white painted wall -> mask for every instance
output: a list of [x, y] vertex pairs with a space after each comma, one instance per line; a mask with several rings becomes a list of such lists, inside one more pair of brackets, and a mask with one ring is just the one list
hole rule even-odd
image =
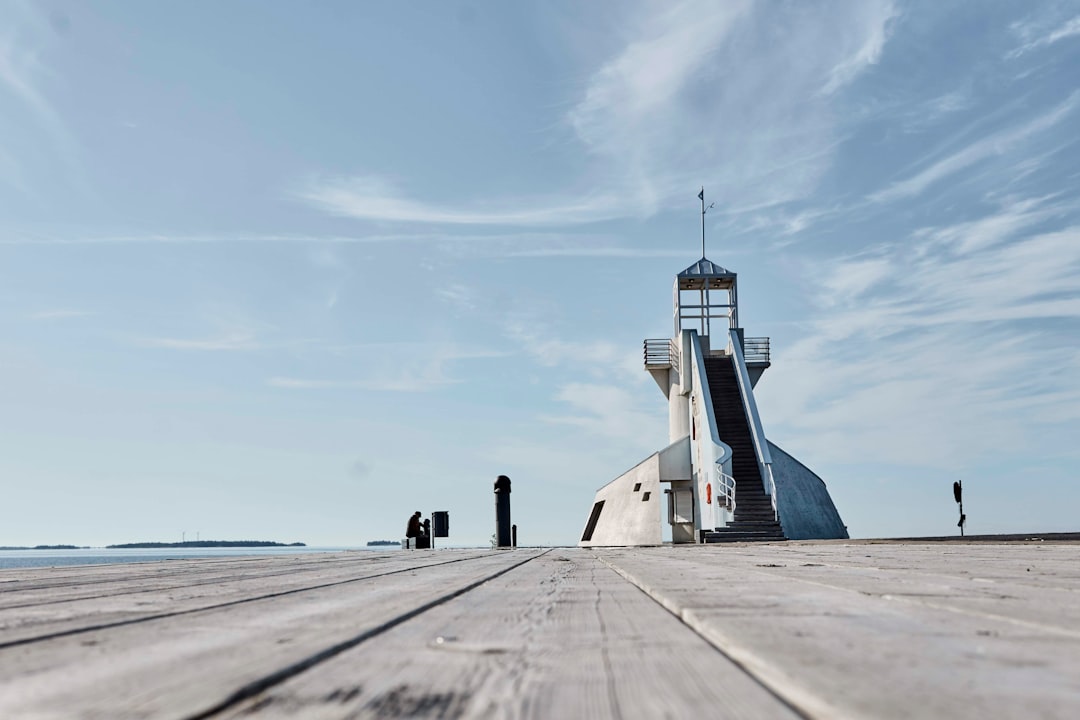
[[669, 412], [669, 445], [690, 434], [690, 415], [689, 398], [692, 385], [691, 381], [692, 371], [692, 350], [689, 331], [684, 331], [674, 339], [679, 349], [679, 363], [669, 371], [669, 380], [670, 386], [668, 394]]
[[660, 483], [660, 453], [655, 453], [648, 458], [616, 479], [599, 489], [594, 499], [594, 504], [603, 500], [604, 505], [590, 540], [581, 540], [578, 545], [585, 547], [658, 545], [662, 544], [661, 513], [664, 498]]

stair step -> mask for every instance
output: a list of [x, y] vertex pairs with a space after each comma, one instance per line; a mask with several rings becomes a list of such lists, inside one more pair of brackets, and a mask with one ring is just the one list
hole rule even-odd
[[784, 541], [787, 539], [782, 535], [768, 535], [735, 533], [730, 534], [706, 534], [703, 541], [708, 544], [715, 543], [746, 542], [769, 542]]
[[706, 377], [721, 440], [732, 449], [731, 472], [735, 480], [735, 519], [724, 528], [704, 533], [705, 542], [766, 541], [785, 540], [783, 529], [776, 516], [771, 498], [765, 494], [757, 458], [732, 359], [725, 357], [705, 358]]

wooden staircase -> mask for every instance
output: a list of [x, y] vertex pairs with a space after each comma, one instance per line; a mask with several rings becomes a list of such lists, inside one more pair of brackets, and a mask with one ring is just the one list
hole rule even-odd
[[725, 527], [704, 533], [704, 543], [752, 541], [778, 541], [786, 539], [781, 525], [775, 516], [770, 498], [766, 495], [735, 373], [733, 357], [706, 357], [704, 361], [719, 436], [732, 450], [732, 475], [735, 480], [735, 519]]

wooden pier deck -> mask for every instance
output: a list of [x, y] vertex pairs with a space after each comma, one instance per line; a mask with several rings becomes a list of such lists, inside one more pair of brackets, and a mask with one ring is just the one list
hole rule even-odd
[[0, 718], [471, 718], [868, 718], [1080, 718], [1080, 543], [789, 543], [621, 549], [548, 549], [355, 552], [0, 571]]

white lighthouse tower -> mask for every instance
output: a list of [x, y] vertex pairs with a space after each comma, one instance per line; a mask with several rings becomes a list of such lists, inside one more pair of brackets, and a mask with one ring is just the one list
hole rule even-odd
[[[691, 543], [848, 537], [822, 479], [767, 439], [752, 390], [770, 364], [769, 338], [746, 337], [739, 324], [737, 274], [705, 258], [703, 240], [702, 258], [676, 275], [673, 292], [673, 337], [644, 340], [644, 364], [668, 399], [669, 444], [597, 491], [579, 544], [584, 546], [661, 544], [665, 516], [673, 543]], [[706, 212], [702, 191], [702, 217]]]

